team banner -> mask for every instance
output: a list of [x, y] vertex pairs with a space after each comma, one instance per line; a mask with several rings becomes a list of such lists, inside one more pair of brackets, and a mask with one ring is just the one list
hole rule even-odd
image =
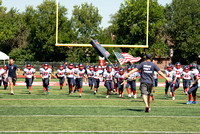
[[110, 55], [110, 54], [105, 48], [101, 46], [97, 40], [93, 40], [93, 38], [90, 43], [91, 43], [91, 45], [95, 48], [96, 52], [100, 55], [98, 56], [104, 57], [108, 59], [108, 58]]

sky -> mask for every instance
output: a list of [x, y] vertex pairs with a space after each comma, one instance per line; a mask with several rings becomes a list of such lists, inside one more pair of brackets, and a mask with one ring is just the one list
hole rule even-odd
[[[120, 6], [120, 4], [124, 2], [124, 0], [59, 0], [59, 3], [64, 6], [68, 9], [68, 13], [67, 17], [70, 18], [71, 18], [71, 16], [74, 4], [75, 5], [80, 5], [85, 2], [91, 3], [99, 9], [99, 14], [103, 17], [102, 20], [101, 26], [104, 28], [108, 27], [110, 25], [109, 20], [110, 22], [110, 15], [114, 14], [119, 10]], [[35, 8], [43, 2], [43, 0], [2, 0], [2, 6], [8, 7], [7, 8], [7, 10], [9, 10], [13, 7], [19, 10], [19, 12], [24, 12], [27, 6], [32, 6]], [[164, 6], [168, 3], [168, 4], [172, 2], [172, 0], [158, 0], [158, 3]]]

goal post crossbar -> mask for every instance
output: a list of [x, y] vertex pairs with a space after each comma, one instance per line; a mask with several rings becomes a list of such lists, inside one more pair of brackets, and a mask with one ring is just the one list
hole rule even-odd
[[[146, 35], [146, 45], [127, 45], [111, 44], [100, 44], [104, 47], [123, 48], [148, 48], [148, 41], [149, 25], [149, 0], [147, 0], [147, 20]], [[69, 44], [65, 43], [65, 44], [58, 43], [58, 30], [59, 32], [58, 25], [58, 20], [59, 22], [58, 13], [58, 7], [59, 3], [58, 0], [56, 0], [56, 5], [57, 3], [56, 8], [56, 44], [54, 45], [58, 46], [62, 46], [75, 47], [92, 47], [92, 45], [90, 44]]]

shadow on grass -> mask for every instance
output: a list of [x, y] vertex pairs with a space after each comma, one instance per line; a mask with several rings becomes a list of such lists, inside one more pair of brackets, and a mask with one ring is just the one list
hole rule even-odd
[[122, 109], [125, 110], [138, 112], [144, 112], [144, 108], [143, 110], [141, 109], [133, 109], [130, 108], [126, 109]]

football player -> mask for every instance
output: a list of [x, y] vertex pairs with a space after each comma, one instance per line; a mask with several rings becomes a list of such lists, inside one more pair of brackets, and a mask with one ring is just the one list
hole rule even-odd
[[[126, 88], [128, 93], [128, 97], [134, 96], [132, 97], [137, 98], [136, 91], [136, 77], [139, 77], [141, 75], [137, 72], [134, 73], [128, 76], [127, 81]], [[131, 66], [127, 66], [127, 73], [128, 73], [135, 67], [132, 68]], [[129, 89], [129, 85], [131, 88], [131, 96], [129, 90]]]
[[93, 81], [94, 77], [93, 72], [94, 69], [93, 66], [89, 66], [89, 69], [87, 71], [88, 80], [90, 89], [91, 91], [93, 87]]
[[[166, 76], [168, 77], [173, 81], [174, 81], [175, 77], [176, 76], [174, 71], [172, 69], [172, 64], [169, 64], [167, 67], [167, 69], [165, 71]], [[167, 98], [168, 90], [170, 86], [170, 91], [173, 92], [173, 82], [171, 82], [166, 81], [165, 90], [165, 98]]]
[[75, 71], [73, 63], [69, 63], [68, 66], [67, 70], [66, 68], [66, 73], [68, 82], [69, 90], [69, 94], [70, 96], [73, 92], [73, 90], [74, 80], [75, 82], [74, 77], [74, 71]]
[[[2, 79], [3, 78], [4, 91], [5, 90], [6, 90], [8, 86], [8, 78], [7, 77], [3, 75]], [[4, 71], [5, 69], [5, 74], [7, 74], [7, 66], [5, 64], [3, 67]]]
[[[117, 63], [114, 67], [114, 69], [115, 77], [119, 72], [119, 70], [120, 68], [118, 64]], [[118, 87], [118, 79], [116, 82], [114, 79], [114, 88], [116, 93], [117, 93]]]
[[155, 93], [155, 87], [157, 87], [158, 83], [158, 74], [155, 70], [154, 72], [154, 76], [153, 89], [153, 93]]
[[83, 78], [85, 78], [85, 71], [83, 63], [79, 63], [78, 68], [79, 69], [74, 72], [76, 77], [76, 86], [79, 91], [79, 97], [81, 97], [82, 91], [83, 82]]
[[[188, 98], [189, 98], [187, 103], [185, 104], [192, 104], [190, 103], [194, 104], [197, 104], [197, 98], [196, 93], [198, 88], [198, 84], [199, 76], [198, 78], [199, 72], [196, 68], [195, 70], [195, 66], [192, 62], [189, 66], [190, 66], [190, 76], [192, 79], [192, 81], [190, 89], [188, 91]], [[193, 102], [191, 102], [192, 97], [193, 95]]]
[[31, 94], [31, 89], [33, 80], [31, 79], [33, 79], [35, 75], [35, 71], [32, 67], [31, 64], [28, 63], [26, 66], [26, 68], [24, 70], [23, 76], [25, 76], [25, 80], [27, 89], [29, 89], [29, 94]]
[[49, 67], [48, 69], [49, 64], [48, 63], [44, 63], [42, 68], [40, 68], [40, 72], [42, 79], [43, 83], [43, 87], [44, 91], [47, 91], [47, 96], [49, 93], [49, 88], [48, 90], [49, 83], [50, 78], [51, 80], [51, 72], [52, 74], [51, 70], [52, 71]]
[[[35, 72], [34, 74], [36, 73], [36, 70], [32, 64], [31, 65], [32, 70]], [[36, 75], [34, 75], [32, 77], [32, 85], [34, 80], [35, 78], [36, 80]]]
[[58, 70], [57, 71], [57, 75], [59, 79], [60, 86], [60, 90], [62, 90], [64, 82], [65, 82], [65, 71], [67, 70], [64, 69], [64, 65], [60, 65]]
[[176, 75], [175, 79], [173, 83], [174, 84], [173, 89], [172, 96], [172, 100], [175, 100], [174, 94], [175, 90], [179, 88], [180, 82], [181, 77], [183, 70], [181, 67], [181, 63], [180, 62], [176, 62], [174, 69]]
[[[125, 72], [123, 68], [120, 68], [119, 71], [118, 75], [117, 73], [115, 77], [118, 81], [118, 86], [119, 93], [119, 97], [123, 97], [123, 93], [125, 80], [125, 75], [124, 74]], [[116, 82], [117, 84], [117, 81], [115, 81]], [[129, 92], [129, 94], [130, 94], [130, 93]]]
[[103, 72], [101, 69], [100, 71], [98, 65], [94, 65], [94, 70], [92, 71], [94, 75], [94, 94], [96, 94], [98, 90], [100, 82], [100, 77], [102, 77]]
[[190, 78], [190, 73], [189, 69], [190, 71], [189, 66], [185, 66], [184, 69], [184, 70], [182, 74], [183, 82], [183, 86], [185, 94], [187, 95], [188, 90], [189, 88], [191, 76]]
[[2, 84], [2, 79], [3, 81], [6, 77], [6, 70], [4, 70], [4, 69], [0, 67], [0, 87]]
[[105, 83], [104, 84], [107, 89], [107, 93], [106, 98], [108, 98], [111, 91], [112, 89], [113, 91], [113, 83], [112, 82], [114, 78], [114, 72], [112, 70], [112, 66], [111, 65], [107, 65], [106, 70], [103, 74], [103, 78]]

